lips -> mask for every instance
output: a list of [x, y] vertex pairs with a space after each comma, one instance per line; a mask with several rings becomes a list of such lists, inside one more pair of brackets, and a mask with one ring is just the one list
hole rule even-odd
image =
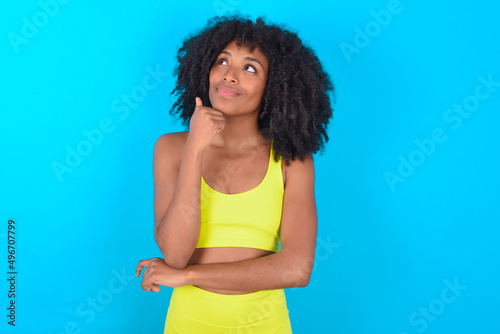
[[241, 94], [237, 93], [235, 90], [225, 87], [221, 86], [217, 87], [216, 88], [216, 89], [219, 95], [225, 96], [228, 97], [234, 97]]

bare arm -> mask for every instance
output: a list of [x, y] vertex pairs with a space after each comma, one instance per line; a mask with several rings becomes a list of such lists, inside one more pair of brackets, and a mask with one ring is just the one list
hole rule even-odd
[[200, 227], [199, 218], [199, 199], [201, 171], [201, 155], [186, 144], [183, 149], [180, 166], [176, 166], [171, 160], [176, 144], [180, 138], [175, 138], [175, 134], [167, 134], [159, 138], [155, 145], [153, 165], [154, 179], [155, 238], [166, 263], [175, 268], [182, 269], [188, 261], [194, 250], [198, 239]]
[[197, 285], [210, 288], [246, 291], [253, 290], [262, 290], [282, 288], [303, 287], [308, 284], [313, 267], [316, 244], [317, 228], [317, 213], [314, 192], [314, 164], [312, 159], [308, 159], [304, 162], [295, 161], [288, 167], [283, 207], [281, 230], [282, 251], [268, 256], [252, 259], [229, 263], [200, 264], [187, 266], [186, 271], [186, 284]]
[[206, 288], [246, 291], [298, 287], [305, 287], [309, 282], [313, 267], [315, 254], [317, 230], [317, 214], [314, 193], [314, 165], [312, 159], [308, 159], [304, 162], [294, 161], [287, 169], [281, 228], [282, 251], [263, 257], [234, 262], [190, 265], [181, 270], [170, 267], [160, 258], [147, 259], [140, 261], [136, 269], [136, 276], [140, 275], [142, 268], [147, 267], [143, 275], [142, 288], [147, 291], [160, 292], [160, 285], [172, 287], [178, 287], [188, 285], [196, 285]]
[[[197, 99], [197, 106], [191, 120], [189, 135], [183, 146], [181, 135], [175, 134], [162, 135], [155, 144], [153, 165], [154, 181], [155, 239], [163, 255], [165, 263], [174, 268], [179, 269], [185, 268], [196, 247], [200, 231], [200, 196], [201, 168], [203, 153], [211, 140], [224, 127], [224, 118], [219, 111], [201, 106], [201, 100]], [[171, 156], [178, 156], [183, 154], [179, 166]]]

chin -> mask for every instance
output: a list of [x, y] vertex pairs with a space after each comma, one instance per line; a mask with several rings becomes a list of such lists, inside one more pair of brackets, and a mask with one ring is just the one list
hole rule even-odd
[[224, 103], [224, 101], [219, 101], [217, 100], [213, 102], [211, 101], [212, 108], [222, 112], [222, 113], [227, 114], [231, 114], [234, 108], [233, 108], [228, 104], [230, 103]]
[[229, 116], [230, 115], [234, 115], [234, 109], [230, 108], [226, 106], [218, 106], [220, 107], [215, 107], [213, 108], [221, 112], [225, 115]]

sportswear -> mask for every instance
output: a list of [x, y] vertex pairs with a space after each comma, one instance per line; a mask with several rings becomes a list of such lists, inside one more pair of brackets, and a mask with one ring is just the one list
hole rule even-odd
[[201, 191], [200, 204], [201, 222], [200, 235], [196, 248], [223, 247], [239, 247], [256, 248], [276, 252], [280, 251], [280, 229], [283, 201], [284, 189], [281, 165], [281, 157], [274, 162], [274, 151], [271, 145], [268, 167], [262, 182], [254, 188], [241, 193], [229, 194], [219, 192], [209, 186], [202, 177], [201, 182]]

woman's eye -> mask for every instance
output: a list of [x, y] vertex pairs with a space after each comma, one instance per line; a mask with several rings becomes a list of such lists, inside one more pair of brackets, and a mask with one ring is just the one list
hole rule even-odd
[[253, 66], [247, 65], [245, 66], [245, 70], [250, 71], [248, 72], [256, 73], [256, 70]]
[[[251, 73], [256, 73], [257, 71], [254, 66], [249, 65], [245, 65], [243, 69]], [[217, 62], [218, 65], [227, 65], [227, 60], [224, 58], [220, 58]]]

